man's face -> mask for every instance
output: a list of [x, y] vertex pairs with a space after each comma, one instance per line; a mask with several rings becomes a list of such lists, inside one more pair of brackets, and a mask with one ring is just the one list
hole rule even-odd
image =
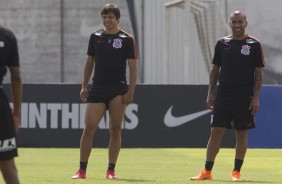
[[108, 30], [111, 30], [117, 27], [118, 23], [119, 20], [117, 20], [114, 14], [115, 13], [107, 13], [109, 14], [104, 14], [102, 15], [102, 19], [104, 27]]
[[230, 18], [230, 22], [229, 22], [231, 30], [232, 30], [233, 35], [238, 37], [239, 36], [243, 36], [245, 33], [245, 28], [247, 27], [247, 23], [246, 19], [244, 15], [238, 14], [240, 15], [234, 15], [231, 17]]

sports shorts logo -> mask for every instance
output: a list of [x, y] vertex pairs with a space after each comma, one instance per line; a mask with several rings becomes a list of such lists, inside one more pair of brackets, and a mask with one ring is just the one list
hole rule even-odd
[[16, 141], [15, 137], [8, 139], [0, 140], [0, 152], [4, 152], [14, 150], [12, 149], [16, 149]]
[[117, 38], [113, 40], [113, 47], [116, 48], [121, 48], [122, 46], [122, 39], [118, 38]]
[[250, 48], [252, 48], [248, 45], [243, 45], [241, 51], [242, 54], [245, 55], [249, 55], [250, 53]]
[[0, 41], [0, 46], [2, 49], [5, 45], [6, 44], [2, 41]]
[[172, 110], [173, 106], [171, 106], [166, 113], [164, 119], [164, 124], [168, 127], [176, 127], [186, 123], [188, 123], [195, 119], [205, 115], [211, 112], [211, 110], [205, 110], [197, 112], [182, 116], [176, 117], [173, 115], [172, 114]]

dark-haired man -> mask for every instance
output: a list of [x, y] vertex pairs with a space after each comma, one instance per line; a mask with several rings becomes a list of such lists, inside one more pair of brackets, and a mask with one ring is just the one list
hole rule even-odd
[[[106, 174], [106, 179], [116, 179], [115, 168], [121, 146], [121, 127], [124, 117], [126, 106], [132, 102], [136, 83], [137, 73], [137, 53], [134, 38], [119, 27], [120, 11], [116, 5], [112, 4], [107, 4], [102, 8], [101, 17], [103, 22], [104, 28], [91, 34], [87, 54], [88, 55], [84, 66], [84, 74], [82, 88], [80, 94], [81, 100], [87, 103], [85, 118], [85, 127], [81, 138], [80, 147], [80, 168], [72, 178], [75, 179], [86, 179], [86, 170], [93, 143], [93, 135], [95, 134], [98, 124], [108, 109], [109, 114], [109, 122], [110, 140], [108, 150], [109, 148], [109, 162]], [[94, 67], [94, 75], [90, 89], [87, 89], [88, 82], [93, 70]], [[129, 67], [129, 85], [127, 84], [126, 77], [126, 70], [127, 62]]]
[[[19, 58], [17, 42], [16, 38], [12, 31], [0, 26], [0, 169], [2, 173], [4, 180], [7, 184], [19, 184], [19, 180], [17, 171], [16, 166], [14, 161], [14, 157], [18, 156], [16, 141], [16, 133], [18, 132], [19, 128], [20, 115], [21, 97], [22, 90], [19, 63]], [[2, 87], [3, 78], [6, 74], [9, 69], [11, 80], [11, 94], [13, 105], [13, 109], [10, 108], [9, 101]]]

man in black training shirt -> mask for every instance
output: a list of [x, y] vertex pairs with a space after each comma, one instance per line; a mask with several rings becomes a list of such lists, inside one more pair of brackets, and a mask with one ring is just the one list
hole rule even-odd
[[[0, 26], [0, 169], [2, 173], [5, 183], [18, 184], [19, 182], [16, 166], [14, 161], [14, 157], [18, 156], [16, 141], [16, 132], [18, 132], [19, 128], [20, 115], [21, 95], [22, 90], [21, 86], [21, 82], [19, 64], [19, 57], [16, 37], [14, 35], [11, 31], [5, 28]], [[11, 78], [11, 94], [13, 105], [13, 110], [10, 108], [9, 101], [7, 97], [4, 92], [2, 85], [3, 79], [7, 72], [7, 66], [9, 70]]]
[[[110, 131], [109, 154], [109, 162], [106, 174], [106, 179], [116, 179], [115, 171], [115, 167], [120, 149], [121, 145], [121, 129], [126, 107], [133, 99], [137, 75], [137, 59], [136, 46], [133, 37], [124, 31], [119, 26], [120, 12], [118, 7], [113, 4], [106, 4], [103, 8], [101, 12], [104, 28], [93, 33], [90, 38], [87, 54], [88, 56], [84, 66], [84, 76], [80, 95], [82, 100], [87, 103], [85, 118], [85, 127], [81, 138], [80, 147], [80, 168], [72, 178], [75, 179], [86, 179], [86, 170], [88, 161], [92, 147], [93, 136], [97, 128], [98, 124], [108, 109], [109, 113], [110, 123], [109, 129]], [[88, 92], [86, 87], [94, 67], [94, 75], [92, 84]], [[126, 61], [128, 61], [130, 75], [129, 76], [129, 85], [127, 85], [126, 76]]]
[[[233, 128], [236, 136], [236, 150], [234, 168], [231, 176], [233, 181], [240, 181], [240, 170], [246, 153], [248, 140], [248, 129], [255, 128], [254, 114], [259, 110], [259, 100], [260, 90], [262, 83], [262, 68], [265, 66], [263, 53], [260, 42], [256, 39], [249, 35], [245, 34], [245, 29], [247, 25], [246, 15], [240, 11], [236, 11], [231, 14], [229, 23], [232, 31], [232, 35], [220, 39], [215, 46], [215, 51], [213, 61], [213, 66], [210, 75], [207, 103], [208, 108], [212, 109], [213, 111], [211, 123], [211, 133], [207, 148], [205, 169], [201, 171], [199, 175], [191, 178], [193, 180], [212, 180], [212, 175], [211, 171], [217, 154], [219, 151], [222, 138], [225, 132], [226, 128]], [[215, 86], [219, 80], [219, 84], [215, 101], [213, 95]]]

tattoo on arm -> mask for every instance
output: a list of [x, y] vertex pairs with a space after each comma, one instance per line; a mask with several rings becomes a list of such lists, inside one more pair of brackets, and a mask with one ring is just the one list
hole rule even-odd
[[260, 89], [262, 85], [262, 70], [259, 68], [255, 70], [255, 75], [254, 73], [255, 81], [254, 92], [254, 96], [259, 96], [260, 94]]
[[209, 88], [209, 94], [212, 94], [216, 85], [218, 81], [219, 72], [219, 68], [218, 66], [214, 66], [211, 71], [210, 73]]

